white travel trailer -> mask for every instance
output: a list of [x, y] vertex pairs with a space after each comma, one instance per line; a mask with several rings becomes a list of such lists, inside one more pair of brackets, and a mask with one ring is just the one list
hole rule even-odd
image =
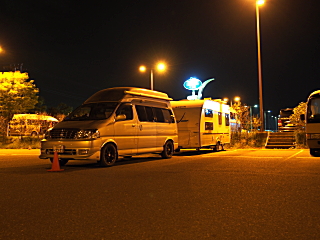
[[225, 102], [218, 99], [213, 100], [209, 99], [205, 99], [203, 100], [189, 100], [171, 101], [171, 104], [178, 123], [178, 139], [179, 145], [178, 149], [195, 148], [198, 150], [201, 148], [211, 148], [216, 151], [223, 150], [223, 145], [230, 142], [230, 107]]
[[91, 159], [98, 160], [101, 166], [112, 166], [119, 156], [130, 157], [134, 155], [148, 153], [157, 153], [161, 154], [162, 158], [171, 158], [174, 151], [178, 146], [177, 124], [170, 103], [171, 98], [164, 93], [146, 89], [130, 87], [119, 87], [101, 90], [90, 97], [85, 102], [51, 130], [46, 133], [45, 138], [41, 143], [41, 159], [49, 159], [53, 162], [54, 151], [58, 151], [60, 164], [64, 165], [70, 160], [74, 160]]
[[43, 134], [49, 129], [59, 122], [56, 118], [50, 116], [34, 114], [14, 114], [13, 118], [10, 121], [8, 125], [7, 134], [9, 136], [38, 136]]

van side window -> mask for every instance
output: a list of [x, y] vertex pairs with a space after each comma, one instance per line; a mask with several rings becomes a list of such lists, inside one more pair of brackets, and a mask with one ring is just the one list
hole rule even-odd
[[131, 120], [133, 119], [133, 115], [132, 106], [128, 104], [123, 104], [117, 109], [116, 114], [116, 116], [123, 114], [126, 115], [126, 120]]
[[169, 123], [174, 123], [175, 121], [175, 120], [171, 111], [172, 110], [166, 109], [162, 109], [162, 111], [164, 118], [164, 122]]
[[152, 107], [136, 105], [136, 108], [138, 116], [139, 121], [143, 121], [152, 122], [154, 121], [154, 116], [153, 112]]
[[147, 116], [148, 121], [153, 122], [155, 118], [153, 112], [152, 107], [148, 107], [146, 106], [145, 108]]
[[136, 108], [138, 116], [139, 121], [155, 122], [155, 118], [154, 114], [157, 114], [153, 112], [153, 108], [148, 106], [146, 106], [136, 105]]
[[136, 109], [139, 121], [147, 121], [147, 116], [144, 106], [136, 105]]
[[161, 108], [154, 108], [154, 110], [156, 117], [156, 122], [165, 122], [165, 119]]

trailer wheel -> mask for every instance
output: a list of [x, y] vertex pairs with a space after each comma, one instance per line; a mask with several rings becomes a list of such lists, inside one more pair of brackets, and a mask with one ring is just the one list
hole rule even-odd
[[172, 157], [173, 155], [174, 149], [173, 142], [171, 141], [167, 141], [163, 147], [163, 152], [161, 154], [162, 158], [167, 159]]
[[213, 149], [213, 151], [217, 152], [222, 151], [224, 150], [223, 145], [219, 142], [217, 142]]

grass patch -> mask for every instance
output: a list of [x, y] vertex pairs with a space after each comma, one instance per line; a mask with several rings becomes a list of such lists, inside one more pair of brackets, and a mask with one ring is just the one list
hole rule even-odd
[[5, 149], [39, 149], [40, 147], [40, 142], [41, 138], [39, 137], [23, 136], [19, 137], [21, 136], [17, 137], [3, 137], [1, 140], [0, 144], [0, 148]]

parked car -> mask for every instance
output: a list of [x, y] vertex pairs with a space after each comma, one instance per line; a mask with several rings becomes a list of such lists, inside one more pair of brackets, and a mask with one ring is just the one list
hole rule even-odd
[[293, 113], [293, 108], [287, 108], [285, 109], [281, 109], [280, 112], [278, 120], [278, 131], [281, 132], [292, 132], [297, 129], [297, 126], [290, 121], [290, 117]]

